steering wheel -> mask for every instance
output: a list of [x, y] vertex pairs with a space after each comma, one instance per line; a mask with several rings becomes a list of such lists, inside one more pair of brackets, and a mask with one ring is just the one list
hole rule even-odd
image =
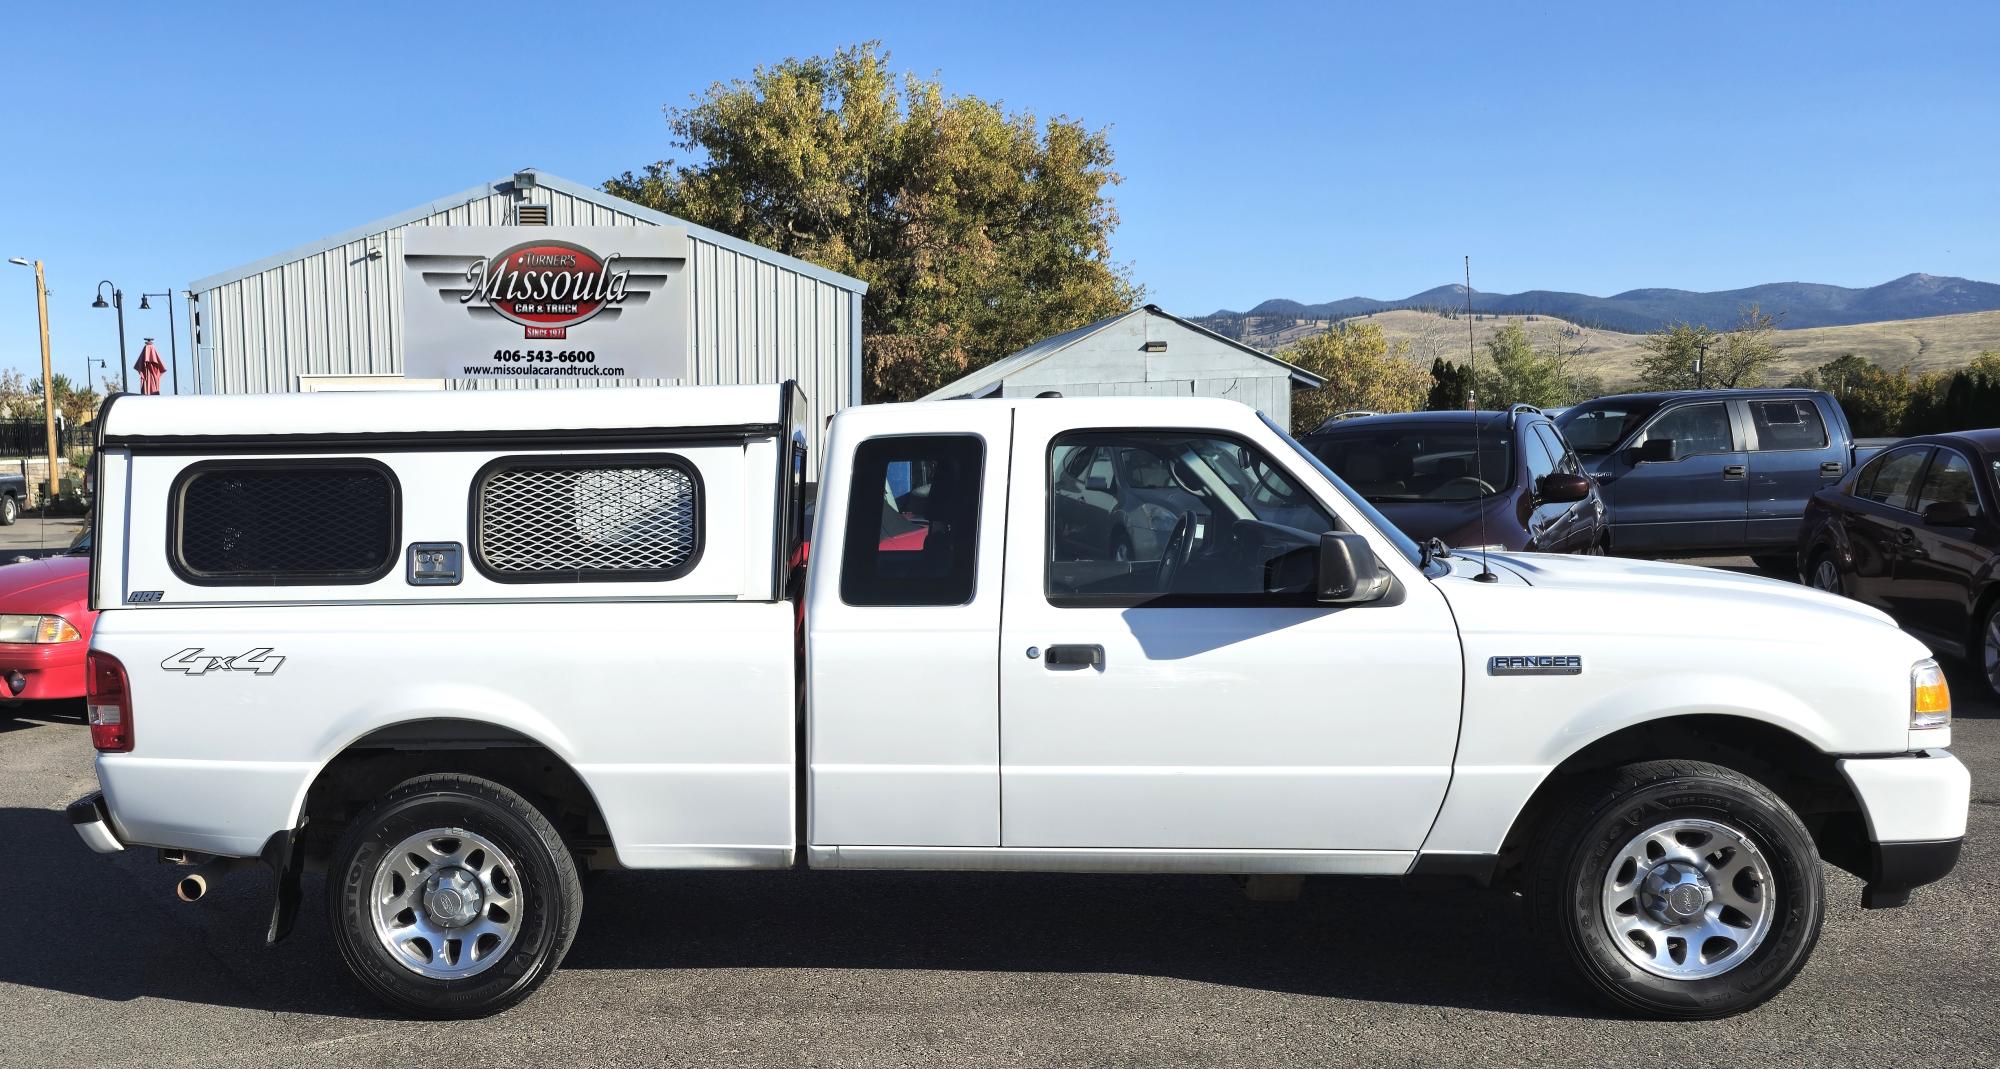
[[1180, 571], [1191, 562], [1199, 543], [1199, 536], [1196, 532], [1200, 521], [1195, 512], [1190, 510], [1181, 514], [1165, 546], [1158, 574], [1159, 593], [1171, 593]]
[[1495, 487], [1480, 477], [1471, 475], [1455, 477], [1438, 488], [1442, 490], [1463, 485], [1469, 485], [1474, 488], [1477, 495], [1482, 496], [1493, 494], [1497, 492]]

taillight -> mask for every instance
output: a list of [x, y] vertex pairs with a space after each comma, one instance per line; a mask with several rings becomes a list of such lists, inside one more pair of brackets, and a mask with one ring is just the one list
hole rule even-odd
[[131, 752], [134, 742], [131, 705], [124, 666], [114, 656], [93, 649], [87, 653], [87, 715], [94, 747], [101, 752]]

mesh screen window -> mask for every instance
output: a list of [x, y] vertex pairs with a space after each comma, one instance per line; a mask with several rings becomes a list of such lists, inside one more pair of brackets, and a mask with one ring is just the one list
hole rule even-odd
[[509, 458], [489, 467], [475, 485], [475, 562], [488, 577], [503, 582], [570, 582], [592, 580], [669, 580], [693, 569], [702, 551], [702, 487], [696, 471], [678, 457], [650, 454], [599, 458]]
[[247, 585], [368, 583], [380, 578], [395, 565], [398, 542], [398, 487], [387, 469], [360, 461], [288, 461], [196, 464], [181, 476], [174, 497], [171, 558], [180, 577], [200, 585]]

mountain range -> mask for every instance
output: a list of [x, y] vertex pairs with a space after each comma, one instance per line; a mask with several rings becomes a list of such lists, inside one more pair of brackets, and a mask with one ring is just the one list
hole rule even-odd
[[[1725, 329], [1737, 323], [1742, 309], [1752, 303], [1778, 318], [1781, 329], [1794, 329], [1888, 321], [2000, 309], [2000, 284], [1914, 273], [1874, 287], [1854, 288], [1808, 283], [1774, 283], [1733, 290], [1702, 292], [1673, 289], [1636, 289], [1606, 297], [1559, 291], [1533, 290], [1512, 294], [1471, 292], [1474, 313], [1549, 315], [1614, 331], [1644, 333], [1678, 321]], [[1313, 305], [1280, 298], [1263, 302], [1245, 312], [1218, 310], [1208, 320], [1251, 318], [1338, 319], [1392, 309], [1465, 309], [1466, 287], [1453, 283], [1397, 300], [1352, 297]]]

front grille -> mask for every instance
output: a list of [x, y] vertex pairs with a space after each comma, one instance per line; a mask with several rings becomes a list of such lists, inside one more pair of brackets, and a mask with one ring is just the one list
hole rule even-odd
[[670, 579], [693, 567], [701, 548], [701, 496], [698, 478], [678, 457], [552, 463], [538, 459], [510, 462], [489, 472], [478, 486], [478, 562], [491, 577], [506, 581], [570, 581], [582, 579]]
[[396, 490], [387, 472], [371, 467], [279, 461], [255, 465], [195, 466], [182, 480], [176, 529], [177, 563], [197, 581], [249, 584], [315, 580], [341, 581], [379, 577], [396, 556]]

